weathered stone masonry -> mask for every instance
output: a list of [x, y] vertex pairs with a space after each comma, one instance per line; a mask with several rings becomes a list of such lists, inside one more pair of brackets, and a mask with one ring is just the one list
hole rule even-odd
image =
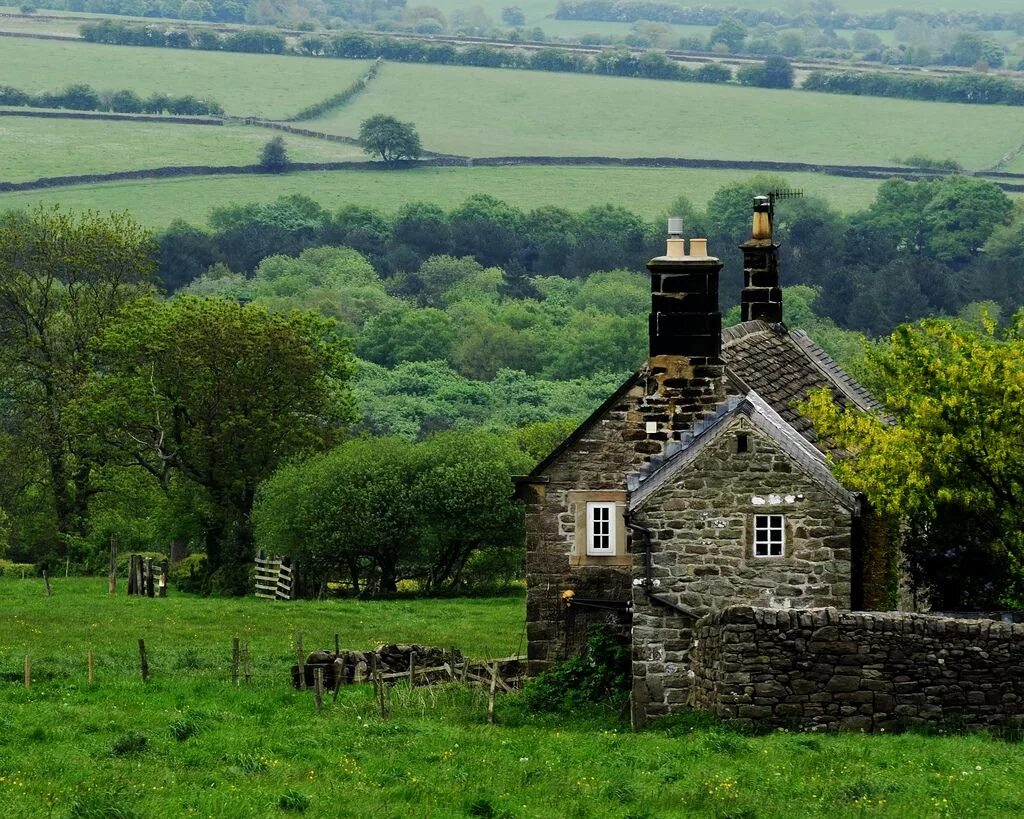
[[[829, 606], [849, 607], [852, 510], [804, 472], [788, 453], [741, 414], [696, 460], [633, 510], [632, 522], [650, 530], [653, 592], [700, 617], [728, 606], [765, 604], [767, 595], [798, 608]], [[649, 600], [644, 585], [633, 589], [633, 720], [636, 725], [671, 712], [690, 701], [690, 668], [694, 620]], [[752, 519], [756, 513], [784, 514], [787, 530], [785, 557], [779, 558], [754, 557], [752, 550]], [[634, 551], [634, 576], [644, 578], [646, 557], [638, 546]], [[749, 436], [749, 452], [736, 453], [737, 435]]]
[[697, 623], [692, 656], [694, 705], [711, 710], [728, 723], [749, 726], [878, 731], [945, 723], [969, 729], [1024, 726], [1024, 625], [980, 620], [958, 620], [922, 614], [847, 612], [831, 608], [796, 611], [736, 606], [709, 615]]

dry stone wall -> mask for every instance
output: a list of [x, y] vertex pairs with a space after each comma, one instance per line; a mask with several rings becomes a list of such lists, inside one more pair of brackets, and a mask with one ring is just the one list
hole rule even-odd
[[800, 611], [735, 606], [707, 616], [696, 625], [692, 655], [693, 688], [692, 705], [711, 710], [724, 721], [741, 726], [794, 727], [816, 730], [890, 731], [912, 726], [951, 725], [968, 729], [1024, 726], [1024, 625], [982, 620], [960, 620], [925, 614], [848, 612], [827, 608]]

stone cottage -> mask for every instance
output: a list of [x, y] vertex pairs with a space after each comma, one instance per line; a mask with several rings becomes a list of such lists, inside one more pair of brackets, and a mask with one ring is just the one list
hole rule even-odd
[[670, 220], [666, 254], [648, 262], [652, 285], [648, 361], [518, 485], [527, 520], [527, 617], [529, 667], [535, 673], [579, 649], [592, 621], [614, 622], [633, 636], [633, 721], [636, 726], [694, 700], [691, 657], [696, 619], [733, 605], [860, 609], [873, 592], [862, 565], [872, 526], [860, 498], [836, 481], [825, 462], [825, 447], [797, 406], [812, 392], [827, 387], [838, 403], [874, 412], [880, 405], [804, 333], [783, 324], [778, 245], [772, 238], [772, 201], [766, 196], [755, 200], [752, 237], [742, 245], [745, 284], [741, 296], [742, 323], [723, 331], [718, 290], [721, 262], [709, 254], [706, 239], [684, 240], [680, 220]]

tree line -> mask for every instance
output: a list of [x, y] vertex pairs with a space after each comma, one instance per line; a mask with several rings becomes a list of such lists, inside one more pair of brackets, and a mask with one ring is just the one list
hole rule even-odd
[[803, 83], [803, 90], [830, 93], [890, 97], [920, 100], [992, 105], [1024, 105], [1024, 84], [1005, 77], [976, 74], [955, 76], [941, 79], [879, 72], [843, 72], [816, 70], [809, 73]]
[[830, 3], [814, 4], [809, 8], [790, 11], [781, 9], [698, 6], [683, 6], [658, 0], [560, 0], [556, 8], [556, 19], [589, 20], [615, 22], [654, 21], [680, 25], [715, 26], [728, 19], [735, 19], [750, 27], [766, 24], [774, 26], [798, 28], [813, 26], [831, 29], [893, 30], [903, 19], [934, 27], [961, 27], [985, 31], [1007, 31], [1024, 32], [1024, 12], [947, 11], [933, 12], [895, 8], [879, 12], [850, 12]]
[[[391, 214], [351, 204], [331, 213], [306, 197], [286, 197], [267, 204], [237, 205], [212, 211], [208, 229], [177, 221], [160, 234], [160, 279], [168, 290], [183, 288], [215, 264], [248, 281], [264, 258], [275, 255], [297, 256], [306, 249], [325, 245], [346, 246], [361, 252], [393, 295], [435, 308], [445, 307], [436, 294], [440, 273], [431, 257], [468, 258], [485, 271], [489, 285], [497, 295], [544, 301], [558, 279], [578, 280], [601, 270], [642, 270], [646, 260], [662, 252], [664, 224], [612, 205], [596, 206], [577, 213], [550, 206], [524, 211], [487, 195], [476, 195], [449, 211], [429, 203], [408, 203]], [[1008, 314], [1024, 301], [1024, 220], [1007, 195], [989, 181], [953, 174], [947, 178], [913, 183], [895, 179], [881, 184], [874, 202], [865, 210], [843, 215], [818, 198], [781, 203], [778, 227], [787, 285], [802, 284], [821, 290], [817, 310], [840, 327], [875, 336], [889, 332], [898, 324], [934, 314], [956, 315], [969, 303], [991, 298]], [[742, 285], [741, 258], [728, 250], [749, 233], [750, 198], [759, 191], [786, 185], [781, 177], [764, 175], [720, 189], [701, 210], [682, 198], [670, 208], [685, 219], [689, 234], [707, 236], [725, 262], [720, 295], [724, 309], [736, 304]]]
[[172, 96], [157, 92], [144, 99], [133, 91], [124, 89], [113, 91], [98, 91], [87, 84], [72, 84], [61, 91], [32, 94], [11, 86], [0, 86], [0, 105], [24, 107], [49, 108], [88, 111], [108, 111], [122, 113], [166, 114], [188, 116], [220, 115], [224, 113], [223, 107], [215, 101], [198, 99], [192, 95]]

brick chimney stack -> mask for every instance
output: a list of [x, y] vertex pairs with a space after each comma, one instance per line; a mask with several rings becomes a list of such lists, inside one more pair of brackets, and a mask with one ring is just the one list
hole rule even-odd
[[708, 254], [706, 239], [691, 239], [687, 254], [681, 219], [671, 218], [666, 255], [649, 260], [647, 266], [651, 275], [652, 305], [649, 320], [649, 372], [651, 376], [647, 390], [647, 418], [658, 421], [659, 430], [670, 432], [684, 427], [724, 397], [723, 378], [724, 366], [721, 356], [721, 316], [718, 303], [719, 274], [723, 263]]
[[762, 320], [772, 324], [781, 323], [783, 314], [782, 295], [780, 284], [779, 245], [773, 241], [772, 204], [769, 196], [759, 196], [754, 199], [752, 235], [750, 239], [740, 246], [744, 259], [744, 287], [741, 294], [741, 321]]

